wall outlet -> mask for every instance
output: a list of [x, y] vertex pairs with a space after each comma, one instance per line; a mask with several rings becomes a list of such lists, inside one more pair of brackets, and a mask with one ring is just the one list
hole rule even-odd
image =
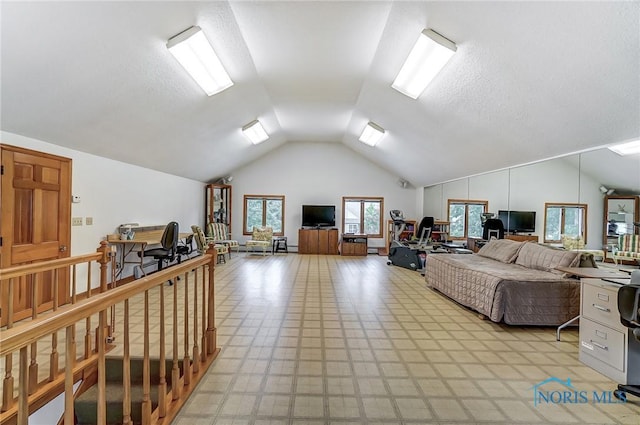
[[86, 217], [85, 220], [85, 224], [88, 225], [93, 225], [93, 217]]
[[72, 220], [72, 226], [82, 226], [83, 222], [83, 221], [82, 217], [73, 217]]

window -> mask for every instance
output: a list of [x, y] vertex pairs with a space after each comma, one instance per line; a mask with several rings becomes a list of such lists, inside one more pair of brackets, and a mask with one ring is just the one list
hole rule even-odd
[[342, 227], [346, 233], [363, 233], [373, 237], [382, 237], [383, 221], [382, 213], [384, 210], [383, 205], [384, 203], [383, 198], [373, 197], [343, 197], [342, 214], [343, 220]]
[[488, 211], [488, 202], [480, 200], [461, 200], [449, 199], [448, 203], [450, 230], [449, 236], [453, 239], [465, 239], [468, 237], [477, 237], [481, 238], [483, 232], [481, 218], [482, 214]]
[[244, 195], [244, 219], [243, 234], [248, 235], [252, 234], [253, 227], [269, 226], [273, 228], [273, 234], [279, 236], [284, 236], [284, 196], [276, 195]]
[[562, 235], [573, 238], [582, 237], [586, 244], [586, 230], [587, 204], [567, 204], [545, 203], [545, 212], [544, 243], [562, 242]]

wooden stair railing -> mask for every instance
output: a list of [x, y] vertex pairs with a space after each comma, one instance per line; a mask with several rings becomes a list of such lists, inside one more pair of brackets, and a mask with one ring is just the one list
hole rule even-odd
[[[31, 320], [8, 324], [0, 333], [0, 358], [5, 357], [0, 424], [28, 425], [29, 415], [55, 396], [64, 392], [65, 406], [63, 423], [67, 425], [75, 424], [73, 384], [82, 378], [90, 382], [92, 378], [87, 371], [94, 370], [97, 376], [96, 424], [106, 424], [106, 403], [105, 360], [108, 350], [122, 359], [123, 383], [122, 424], [131, 424], [131, 396], [129, 392], [129, 366], [132, 355], [143, 358], [143, 379], [142, 424], [170, 423], [218, 354], [215, 319], [214, 272], [217, 254], [212, 244], [205, 254], [117, 288], [107, 290], [107, 265], [111, 260], [109, 247], [103, 242], [97, 253], [81, 256], [4, 269], [0, 271], [0, 283], [9, 285], [10, 294], [14, 279], [30, 274], [67, 267], [71, 269], [72, 283], [71, 303], [60, 306], [55, 302], [51, 311], [34, 315]], [[76, 266], [87, 263], [89, 287], [92, 261], [100, 264], [100, 293], [78, 300], [76, 293]], [[131, 303], [142, 307], [143, 325], [142, 353], [132, 349], [131, 332]], [[49, 372], [42, 381], [38, 374], [38, 343], [46, 338], [51, 338]], [[154, 376], [154, 382], [159, 382], [157, 408], [152, 411], [150, 364], [152, 358], [160, 360], [159, 376]], [[166, 316], [165, 283], [172, 280], [171, 321]], [[167, 347], [173, 359], [171, 374], [171, 389], [168, 395], [165, 365]], [[165, 337], [166, 324], [170, 324], [173, 337], [169, 348]], [[151, 312], [150, 297], [158, 297], [159, 312]], [[78, 335], [85, 344], [81, 357], [76, 355]], [[179, 365], [179, 342], [180, 338], [184, 345], [181, 373]], [[159, 332], [159, 343], [151, 345], [151, 332]], [[15, 355], [19, 358], [18, 372], [14, 370], [13, 359]], [[180, 333], [178, 318], [181, 313], [184, 326]], [[183, 304], [178, 303], [178, 290], [183, 292]], [[15, 390], [13, 382], [17, 378], [20, 386]], [[91, 329], [96, 316], [98, 325], [96, 329]], [[64, 356], [64, 368], [60, 369], [59, 362]], [[122, 343], [117, 337], [121, 325]], [[157, 330], [151, 328], [151, 322], [159, 325]], [[115, 319], [115, 311], [121, 319], [118, 324]], [[58, 344], [64, 334], [64, 344]], [[96, 342], [92, 344], [92, 331]]]

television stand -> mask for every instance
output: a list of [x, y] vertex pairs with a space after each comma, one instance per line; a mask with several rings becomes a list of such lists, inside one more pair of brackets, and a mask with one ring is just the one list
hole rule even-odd
[[527, 235], [509, 234], [505, 234], [504, 238], [519, 242], [530, 241], [538, 242], [539, 238], [535, 235]]
[[338, 230], [334, 228], [303, 228], [299, 229], [298, 240], [298, 253], [301, 254], [338, 255]]

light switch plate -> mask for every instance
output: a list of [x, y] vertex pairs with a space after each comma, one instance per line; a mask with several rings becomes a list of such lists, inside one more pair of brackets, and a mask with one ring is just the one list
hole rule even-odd
[[83, 222], [83, 221], [82, 217], [73, 217], [72, 220], [72, 226], [82, 226]]

